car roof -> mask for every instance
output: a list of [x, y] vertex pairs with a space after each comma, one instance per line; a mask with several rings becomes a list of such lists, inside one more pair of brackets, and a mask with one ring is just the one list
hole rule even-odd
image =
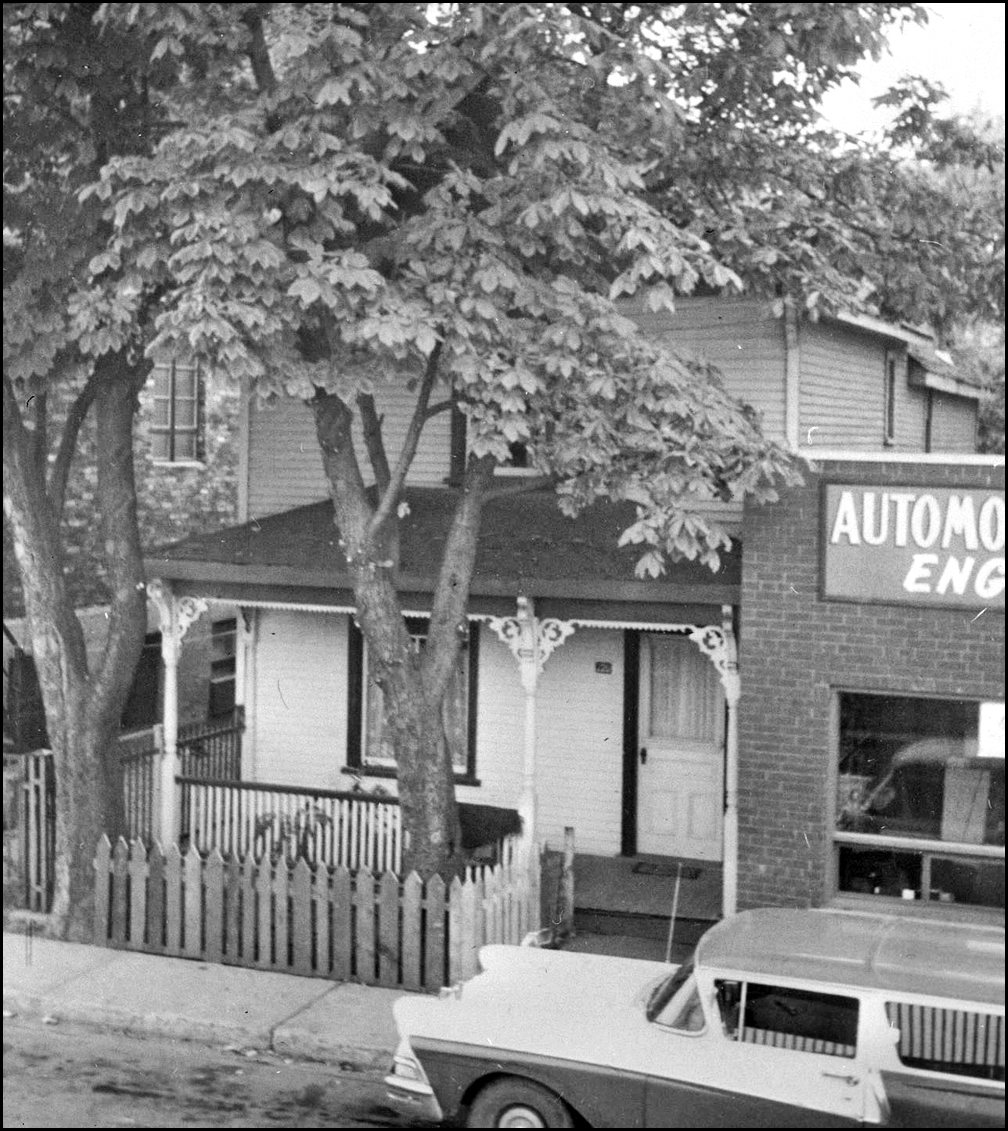
[[943, 997], [1004, 1006], [1005, 994], [1005, 933], [1003, 927], [948, 922], [886, 914], [828, 909], [786, 909], [768, 908], [743, 912], [712, 927], [701, 939], [696, 950], [696, 967], [755, 975], [805, 979], [860, 988]]

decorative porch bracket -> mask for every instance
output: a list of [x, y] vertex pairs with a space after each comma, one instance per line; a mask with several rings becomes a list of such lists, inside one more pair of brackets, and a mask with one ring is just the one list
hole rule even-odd
[[161, 632], [162, 658], [165, 673], [163, 719], [164, 746], [160, 769], [160, 819], [158, 833], [162, 846], [166, 848], [177, 839], [175, 803], [175, 777], [177, 772], [178, 702], [178, 664], [183, 640], [189, 628], [209, 608], [206, 599], [189, 596], [176, 597], [170, 586], [160, 579], [153, 579], [147, 585], [147, 595], [154, 603], [158, 611]]
[[518, 806], [525, 838], [530, 845], [536, 843], [537, 801], [535, 778], [536, 742], [536, 693], [538, 677], [554, 650], [574, 632], [575, 624], [554, 618], [536, 619], [532, 599], [520, 594], [517, 599], [517, 615], [513, 617], [488, 617], [487, 622], [492, 630], [513, 654], [519, 665], [521, 681], [525, 694], [525, 726], [522, 794]]

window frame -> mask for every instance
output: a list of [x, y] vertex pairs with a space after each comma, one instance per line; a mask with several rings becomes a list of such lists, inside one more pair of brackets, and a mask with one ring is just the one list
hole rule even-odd
[[[152, 453], [153, 462], [160, 466], [202, 466], [205, 462], [204, 439], [205, 391], [202, 371], [199, 364], [183, 365], [174, 360], [156, 364], [153, 373], [152, 408], [156, 409], [158, 402], [167, 403], [167, 424], [156, 422], [156, 411], [152, 411], [149, 432], [154, 443], [158, 437], [167, 438], [167, 454]], [[181, 369], [193, 375], [193, 397], [181, 397], [178, 388], [178, 376]], [[181, 399], [193, 401], [193, 425], [180, 424], [178, 420], [179, 403]], [[177, 450], [181, 436], [192, 437], [192, 455], [179, 455]], [[167, 393], [157, 391], [160, 374], [167, 374]]]
[[[873, 772], [873, 781], [848, 799], [841, 798], [841, 788], [847, 788], [841, 773], [842, 701], [843, 696], [868, 697], [882, 701], [907, 700], [954, 705], [979, 711], [984, 699], [960, 695], [924, 695], [902, 690], [842, 686], [833, 688], [833, 719], [831, 748], [829, 806], [827, 827], [830, 846], [830, 864], [826, 896], [836, 904], [868, 908], [901, 907], [905, 901], [910, 909], [941, 906], [950, 897], [954, 908], [973, 917], [1003, 912], [1003, 904], [944, 896], [944, 888], [934, 888], [941, 878], [932, 874], [932, 865], [937, 862], [948, 880], [962, 864], [978, 870], [974, 879], [982, 893], [985, 867], [1005, 867], [1005, 846], [984, 839], [975, 843], [941, 839], [946, 787], [944, 777], [938, 836], [911, 830], [894, 833], [841, 827], [842, 810], [848, 809], [863, 795], [876, 792], [895, 771], [896, 754], [917, 743], [956, 735], [904, 733], [905, 740], [890, 757], [884, 770]], [[872, 855], [891, 858], [892, 867], [919, 870], [919, 883], [915, 881], [912, 901], [906, 890], [886, 892], [884, 883], [862, 889], [850, 885], [864, 878], [854, 871], [843, 888], [846, 852], [848, 868], [870, 867]], [[991, 763], [992, 772], [999, 759], [977, 759]]]
[[[843, 992], [805, 984], [795, 984], [789, 979], [771, 979], [769, 975], [759, 974], [742, 978], [715, 978], [715, 1007], [725, 1037], [734, 1044], [769, 1047], [790, 1053], [830, 1056], [843, 1060], [856, 1059], [861, 1033], [861, 1019], [864, 1002], [857, 992]], [[841, 1004], [854, 1012], [852, 1031], [839, 1034], [799, 1032], [800, 1024], [787, 1027], [754, 1024], [753, 1011], [765, 1002], [772, 1002], [777, 996], [791, 1002], [819, 1000], [823, 1006], [837, 1011]], [[723, 991], [730, 986], [737, 987], [738, 999], [727, 1009], [730, 1016], [726, 1016], [726, 1001]], [[801, 1015], [784, 1005], [780, 1011], [792, 1017]], [[757, 1033], [774, 1037], [769, 1041], [755, 1038]], [[815, 1048], [808, 1045], [832, 1046]]]
[[[398, 774], [396, 765], [380, 762], [368, 762], [366, 752], [367, 731], [366, 648], [363, 634], [351, 615], [348, 619], [348, 719], [347, 752], [345, 771], [359, 777], [395, 778]], [[478, 711], [479, 621], [468, 620], [469, 637], [467, 650], [468, 666], [467, 716], [466, 721], [466, 766], [455, 768], [454, 779], [456, 785], [480, 786], [480, 781], [477, 776], [477, 721]], [[429, 625], [429, 616], [406, 617], [411, 633], [415, 633], [416, 627]]]

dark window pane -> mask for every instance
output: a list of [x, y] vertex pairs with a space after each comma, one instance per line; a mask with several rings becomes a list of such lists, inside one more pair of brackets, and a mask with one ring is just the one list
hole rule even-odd
[[858, 1018], [858, 1000], [852, 998], [785, 987], [748, 983], [746, 988], [742, 1035], [742, 1041], [766, 1044], [802, 1051], [849, 1057], [855, 1056]]

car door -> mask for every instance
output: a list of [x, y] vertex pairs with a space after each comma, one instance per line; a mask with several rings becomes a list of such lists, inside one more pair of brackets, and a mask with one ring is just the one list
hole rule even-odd
[[752, 986], [752, 1001], [746, 1002], [746, 986], [732, 982], [733, 993], [719, 993], [718, 1006], [708, 1009], [703, 1032], [684, 1032], [696, 1014], [684, 997], [676, 1016], [667, 1019], [666, 1065], [652, 1063], [645, 1094], [645, 1127], [727, 1126], [748, 1127], [847, 1126], [881, 1120], [878, 1082], [854, 1059], [858, 1001], [767, 986]]

